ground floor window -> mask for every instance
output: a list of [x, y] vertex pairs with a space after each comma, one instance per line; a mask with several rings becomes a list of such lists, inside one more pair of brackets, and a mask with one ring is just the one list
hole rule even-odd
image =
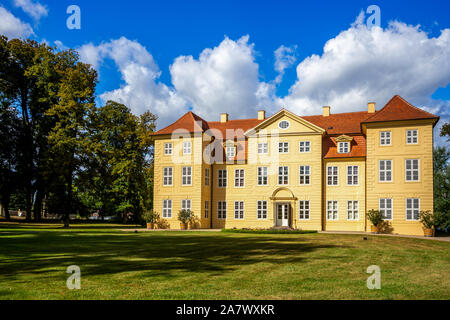
[[407, 198], [406, 201], [406, 220], [419, 220], [420, 218], [420, 199], [416, 198]]
[[260, 219], [267, 219], [267, 201], [258, 201], [257, 204], [257, 218]]
[[299, 201], [299, 219], [302, 220], [309, 220], [310, 218], [310, 201]]
[[242, 201], [235, 201], [235, 219], [240, 219], [238, 220], [244, 219], [244, 202]]
[[338, 201], [327, 201], [327, 219], [330, 220], [338, 220]]
[[205, 201], [204, 213], [204, 217], [207, 218], [209, 218], [209, 201]]
[[227, 204], [226, 201], [219, 201], [218, 204], [218, 219], [226, 219]]
[[347, 206], [348, 220], [359, 220], [359, 202], [357, 201], [347, 201]]
[[171, 218], [172, 216], [172, 200], [163, 200], [163, 218]]
[[392, 199], [386, 198], [382, 198], [380, 199], [379, 200], [379, 209], [382, 214], [384, 219], [388, 220], [392, 220], [393, 204], [393, 203]]

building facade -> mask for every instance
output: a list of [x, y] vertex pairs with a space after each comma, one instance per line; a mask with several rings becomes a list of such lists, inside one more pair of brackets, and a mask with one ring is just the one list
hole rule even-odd
[[365, 215], [371, 209], [378, 209], [383, 213], [386, 223], [385, 233], [423, 235], [419, 215], [420, 210], [433, 210], [433, 129], [440, 118], [410, 104], [398, 96], [394, 96], [381, 110], [375, 111], [375, 103], [369, 103], [366, 112], [332, 114], [329, 106], [324, 108], [321, 116], [299, 116], [285, 109], [267, 118], [263, 110], [253, 119], [229, 120], [227, 114], [221, 114], [218, 122], [206, 121], [193, 113], [189, 112], [169, 126], [155, 133], [154, 174], [154, 210], [159, 212], [166, 228], [179, 229], [178, 212], [182, 209], [191, 209], [196, 217], [192, 228], [260, 228], [283, 227], [308, 230], [345, 231], [370, 231], [371, 226]]

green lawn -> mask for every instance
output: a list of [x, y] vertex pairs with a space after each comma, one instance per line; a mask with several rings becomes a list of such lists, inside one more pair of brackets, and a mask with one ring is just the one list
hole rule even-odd
[[[450, 243], [405, 238], [369, 236], [367, 241], [357, 235], [303, 234], [260, 234], [197, 232], [172, 232], [135, 233], [115, 231], [118, 226], [104, 225], [75, 225], [68, 231], [56, 225], [45, 225], [35, 226], [0, 223], [0, 299], [450, 299]], [[77, 264], [81, 269], [81, 290], [67, 290], [66, 285], [66, 267]], [[366, 268], [371, 265], [378, 265], [381, 269], [381, 290], [368, 290], [366, 286]]]

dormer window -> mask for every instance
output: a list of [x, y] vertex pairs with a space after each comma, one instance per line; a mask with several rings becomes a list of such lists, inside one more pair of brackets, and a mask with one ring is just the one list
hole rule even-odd
[[226, 157], [229, 158], [234, 158], [236, 155], [236, 148], [233, 144], [233, 146], [227, 146], [226, 149]]
[[338, 153], [349, 153], [350, 151], [350, 142], [339, 142], [338, 145]]

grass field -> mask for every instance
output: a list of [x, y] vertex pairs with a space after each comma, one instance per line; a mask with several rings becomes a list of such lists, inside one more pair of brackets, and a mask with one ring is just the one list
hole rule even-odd
[[[450, 243], [417, 239], [369, 236], [367, 241], [358, 235], [306, 234], [252, 234], [201, 232], [169, 232], [135, 233], [116, 231], [119, 226], [109, 225], [73, 225], [70, 230], [62, 229], [60, 225], [32, 225], [0, 223], [0, 299], [354, 299], [450, 299]], [[81, 290], [68, 290], [66, 286], [66, 267], [77, 264], [81, 269]], [[381, 290], [368, 290], [366, 286], [366, 268], [371, 265], [378, 265], [381, 269]]]

